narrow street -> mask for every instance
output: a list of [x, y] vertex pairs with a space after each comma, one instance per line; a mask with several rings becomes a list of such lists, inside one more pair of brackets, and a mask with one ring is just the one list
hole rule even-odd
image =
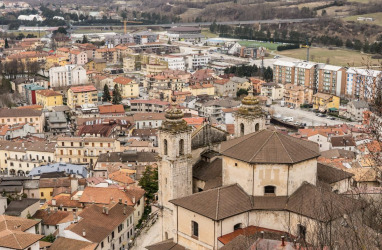
[[144, 250], [146, 246], [156, 243], [161, 241], [161, 217], [158, 217], [157, 221], [149, 228], [145, 228], [143, 232], [139, 235], [136, 241], [134, 246], [130, 249], [135, 250]]

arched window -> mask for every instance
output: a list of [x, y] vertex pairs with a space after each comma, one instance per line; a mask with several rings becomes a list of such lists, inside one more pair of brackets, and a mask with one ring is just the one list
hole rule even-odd
[[259, 131], [259, 123], [256, 123], [255, 127], [255, 131]]
[[163, 149], [164, 147], [163, 154], [166, 155], [168, 154], [168, 148], [167, 141], [168, 140], [164, 139], [163, 144]]
[[265, 186], [264, 189], [264, 195], [275, 195], [275, 191], [276, 187], [274, 186], [272, 186], [268, 185], [270, 186]]
[[199, 234], [199, 230], [198, 223], [194, 221], [192, 221], [192, 226], [191, 224], [192, 228], [192, 236], [196, 238], [198, 238]]
[[182, 138], [179, 142], [179, 154], [180, 156], [184, 155], [184, 141]]
[[242, 224], [240, 223], [236, 224], [234, 226], [234, 231], [239, 229], [242, 228]]
[[240, 125], [240, 136], [244, 136], [244, 125], [242, 122]]

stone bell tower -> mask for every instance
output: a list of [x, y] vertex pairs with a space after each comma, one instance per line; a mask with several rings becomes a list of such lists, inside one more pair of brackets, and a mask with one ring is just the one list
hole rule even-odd
[[158, 138], [160, 162], [158, 171], [159, 189], [159, 204], [162, 210], [162, 224], [163, 222], [162, 239], [165, 240], [172, 237], [176, 243], [175, 221], [173, 208], [173, 204], [169, 202], [170, 200], [190, 195], [192, 194], [192, 175], [191, 152], [191, 128], [183, 118], [183, 112], [176, 107], [176, 100], [172, 99], [172, 107], [167, 110], [165, 115], [166, 119], [159, 130]]
[[261, 130], [265, 129], [266, 120], [266, 116], [264, 112], [260, 106], [257, 98], [253, 94], [253, 88], [251, 88], [248, 95], [242, 99], [242, 105], [239, 109], [235, 114], [235, 137], [239, 137]]

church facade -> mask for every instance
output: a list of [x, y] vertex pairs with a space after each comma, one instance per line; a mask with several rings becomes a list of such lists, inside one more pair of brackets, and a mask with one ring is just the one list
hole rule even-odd
[[[182, 119], [182, 112], [174, 106], [166, 112], [166, 120], [159, 133], [161, 161], [159, 167], [159, 200], [163, 224], [162, 240], [170, 239], [176, 244], [187, 249], [219, 249], [225, 245], [221, 238], [239, 229], [253, 226], [286, 232], [305, 242], [315, 242], [318, 228], [329, 234], [333, 226], [341, 222], [344, 214], [354, 211], [358, 205], [352, 199], [338, 195], [326, 189], [319, 187], [317, 181], [317, 159], [320, 155], [318, 144], [288, 136], [276, 131], [265, 129], [265, 115], [259, 106], [256, 98], [251, 93], [243, 100], [243, 104], [236, 115], [236, 138], [228, 141], [226, 135], [208, 124], [197, 131], [192, 131]], [[323, 203], [330, 203], [331, 211], [322, 209]]]

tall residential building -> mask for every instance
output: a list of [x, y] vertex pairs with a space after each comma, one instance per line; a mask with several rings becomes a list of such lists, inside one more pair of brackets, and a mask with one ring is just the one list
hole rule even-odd
[[284, 61], [278, 60], [280, 61], [276, 61], [273, 65], [273, 80], [275, 83], [284, 84], [293, 84], [294, 82], [294, 73], [295, 63], [291, 62]]
[[188, 69], [192, 69], [194, 70], [206, 67], [210, 61], [211, 59], [211, 58], [208, 53], [200, 53], [196, 54], [193, 54], [186, 56], [186, 62]]
[[346, 96], [349, 98], [368, 100], [368, 101], [374, 99], [376, 92], [377, 87], [381, 88], [382, 75], [382, 71], [373, 70], [365, 69], [349, 68], [346, 72], [347, 77], [346, 78]]
[[54, 67], [50, 69], [49, 70], [50, 83], [50, 87], [58, 87], [75, 85], [86, 84], [88, 80], [86, 73], [86, 71], [82, 66], [72, 65], [64, 65], [66, 66], [58, 67]]
[[159, 40], [159, 35], [148, 30], [149, 31], [144, 31], [138, 32], [133, 34], [134, 40], [136, 44], [142, 44], [158, 42]]
[[161, 57], [161, 60], [167, 62], [168, 66], [169, 69], [174, 70], [185, 70], [185, 61], [183, 56], [166, 55]]
[[75, 109], [76, 106], [80, 106], [83, 104], [93, 104], [97, 102], [98, 100], [98, 92], [96, 88], [92, 85], [89, 85], [85, 86], [81, 86], [71, 87], [68, 91], [67, 104], [71, 109]]
[[300, 62], [295, 65], [294, 83], [295, 85], [308, 87], [309, 88], [315, 88], [316, 84], [317, 73], [316, 70], [318, 64], [317, 63], [307, 62]]
[[290, 106], [291, 106], [295, 108], [301, 107], [299, 106], [303, 104], [308, 104], [312, 103], [313, 94], [313, 90], [304, 86], [298, 86], [291, 84], [286, 84], [285, 86], [284, 95], [285, 105]]
[[318, 92], [320, 92], [330, 94], [338, 96], [344, 96], [345, 94], [346, 82], [346, 69], [342, 67], [338, 66], [328, 65], [323, 64], [318, 66], [318, 75], [317, 87], [316, 85]]

